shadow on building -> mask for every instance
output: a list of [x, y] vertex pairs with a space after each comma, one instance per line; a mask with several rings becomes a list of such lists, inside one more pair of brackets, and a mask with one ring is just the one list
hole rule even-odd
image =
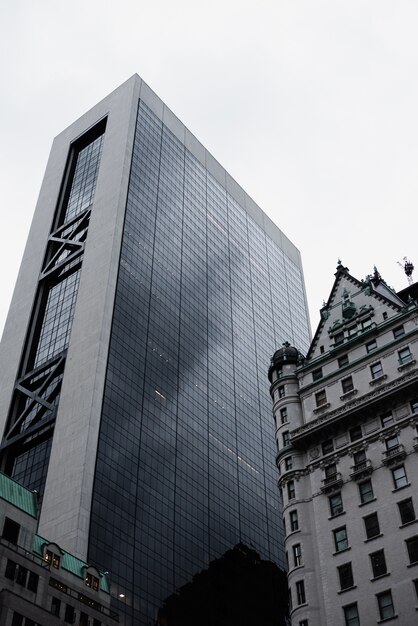
[[261, 559], [257, 552], [240, 542], [220, 558], [212, 561], [207, 569], [203, 570], [194, 576], [192, 581], [183, 586], [165, 600], [158, 616], [156, 626], [255, 626], [286, 626], [288, 612], [286, 575], [273, 562]]

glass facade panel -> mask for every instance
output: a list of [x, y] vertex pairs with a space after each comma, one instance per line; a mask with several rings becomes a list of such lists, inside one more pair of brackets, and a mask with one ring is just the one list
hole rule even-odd
[[88, 559], [112, 571], [112, 578], [125, 597], [116, 607], [136, 624], [152, 624], [164, 599], [239, 541], [252, 546], [264, 557], [283, 566], [281, 515], [276, 487], [274, 429], [265, 372], [273, 346], [288, 340], [305, 352], [310, 343], [301, 272], [241, 207], [144, 104], [140, 103], [129, 187], [103, 405], [93, 498]]

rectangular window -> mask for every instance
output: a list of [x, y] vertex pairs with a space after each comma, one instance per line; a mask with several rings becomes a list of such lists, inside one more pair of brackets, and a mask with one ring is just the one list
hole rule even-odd
[[385, 440], [386, 450], [391, 450], [395, 448], [399, 445], [399, 441], [397, 435], [393, 435]]
[[295, 485], [293, 480], [287, 483], [287, 488], [288, 500], [291, 500], [295, 498]]
[[280, 409], [280, 414], [281, 422], [282, 424], [287, 423], [288, 419], [287, 414], [287, 409], [288, 408], [284, 407]]
[[377, 595], [377, 599], [379, 608], [380, 618], [382, 620], [391, 618], [395, 615], [393, 603], [391, 594], [391, 590], [378, 594]]
[[357, 607], [356, 603], [343, 607], [345, 623], [345, 626], [360, 626], [359, 616]]
[[372, 319], [370, 318], [367, 319], [362, 321], [362, 330], [365, 330], [371, 327], [372, 323]]
[[24, 619], [22, 615], [17, 613], [18, 612], [14, 612], [13, 615], [12, 622], [11, 626], [23, 626], [23, 621]]
[[3, 538], [13, 544], [17, 545], [19, 536], [20, 529], [20, 525], [12, 519], [5, 517], [2, 535]]
[[67, 604], [65, 608], [65, 612], [64, 621], [70, 624], [73, 624], [75, 620], [75, 610], [73, 606]]
[[339, 493], [329, 497], [329, 501], [330, 513], [331, 517], [338, 515], [342, 513], [343, 513], [343, 503], [341, 493]]
[[52, 595], [51, 602], [51, 613], [59, 618], [60, 614], [61, 600], [53, 596]]
[[366, 352], [369, 353], [377, 349], [377, 344], [376, 340], [372, 340], [366, 343]]
[[325, 477], [328, 478], [334, 478], [337, 473], [337, 467], [335, 463], [334, 463], [327, 465], [325, 468]]
[[302, 555], [301, 546], [300, 544], [296, 544], [292, 547], [293, 555], [294, 567], [298, 567], [298, 566], [302, 565]]
[[291, 470], [293, 466], [292, 457], [290, 456], [286, 458], [285, 459], [285, 467], [286, 471]]
[[412, 354], [409, 348], [409, 346], [398, 351], [398, 353], [399, 363], [402, 365], [412, 360]]
[[301, 581], [296, 582], [297, 603], [299, 605], [306, 603], [306, 599], [304, 582], [303, 580]]
[[349, 432], [350, 437], [350, 441], [353, 442], [362, 438], [362, 431], [361, 426], [357, 426], [355, 427], [350, 429]]
[[356, 469], [360, 469], [361, 466], [365, 464], [366, 460], [366, 454], [365, 450], [361, 450], [353, 454], [353, 459]]
[[6, 564], [5, 573], [5, 577], [8, 579], [13, 581], [15, 577], [15, 575], [17, 564], [14, 562], [8, 559]]
[[330, 439], [323, 442], [322, 443], [322, 454], [324, 455], [329, 453], [333, 451], [334, 449], [333, 441], [334, 440]]
[[357, 332], [357, 325], [356, 325], [347, 329], [348, 338], [352, 338], [352, 337], [356, 336]]
[[407, 540], [406, 541], [407, 548], [408, 552], [409, 560], [411, 564], [416, 563], [418, 562], [418, 535]]
[[347, 563], [342, 565], [337, 568], [338, 572], [339, 579], [340, 585], [340, 591], [344, 590], [354, 586], [353, 576], [351, 563]]
[[410, 404], [411, 405], [411, 409], [412, 413], [418, 412], [418, 399], [414, 399]]
[[381, 362], [377, 362], [370, 366], [371, 375], [374, 380], [379, 378], [383, 376], [383, 371], [382, 367]]
[[291, 531], [295, 531], [299, 529], [298, 518], [297, 510], [294, 510], [289, 513], [290, 525], [290, 527]]
[[402, 465], [392, 470], [393, 481], [394, 483], [395, 489], [398, 489], [407, 485], [408, 485], [407, 475], [406, 474], [405, 467]]
[[343, 394], [352, 391], [354, 388], [353, 380], [351, 376], [347, 378], [346, 378], [341, 381], [342, 389]]
[[327, 399], [325, 390], [321, 390], [315, 394], [316, 406], [318, 407], [325, 406], [327, 403]]
[[344, 367], [349, 364], [349, 359], [347, 354], [344, 355], [338, 358], [338, 367], [340, 368]]
[[316, 381], [322, 378], [323, 376], [322, 368], [318, 368], [312, 371], [312, 380], [315, 381]]
[[393, 423], [393, 417], [392, 412], [388, 412], [380, 416], [381, 424], [383, 428]]
[[340, 332], [334, 335], [334, 345], [338, 345], [344, 342], [344, 332]]
[[33, 572], [29, 571], [29, 575], [27, 585], [27, 589], [35, 593], [37, 592], [39, 580], [39, 576]]
[[359, 484], [359, 491], [361, 504], [364, 504], [373, 500], [374, 498], [374, 494], [371, 480], [369, 479]]
[[285, 447], [289, 446], [290, 442], [290, 435], [289, 431], [286, 431], [282, 433], [282, 437], [283, 447]]
[[405, 334], [405, 331], [403, 326], [396, 327], [398, 328], [393, 329], [393, 335], [394, 339], [397, 339], [401, 337]]
[[16, 579], [16, 583], [22, 586], [26, 586], [26, 581], [28, 572], [27, 568], [24, 567], [18, 564], [17, 568]]
[[415, 520], [416, 519], [415, 514], [412, 498], [407, 499], [402, 501], [398, 503], [398, 506], [402, 524], [406, 524]]
[[373, 553], [369, 555], [370, 557], [371, 565], [374, 579], [387, 573], [387, 568], [385, 558], [384, 551], [383, 549]]
[[285, 395], [285, 389], [284, 385], [283, 385], [278, 388], [279, 398], [283, 398]]
[[335, 552], [340, 552], [348, 548], [348, 539], [347, 534], [346, 527], [344, 526], [333, 531], [335, 547]]
[[365, 526], [366, 533], [367, 539], [370, 539], [380, 535], [380, 528], [377, 513], [372, 514], [363, 518]]

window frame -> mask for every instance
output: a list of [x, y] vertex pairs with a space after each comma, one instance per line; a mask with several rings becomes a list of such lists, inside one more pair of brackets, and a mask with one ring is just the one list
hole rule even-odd
[[[401, 526], [412, 522], [416, 520], [416, 516], [412, 497], [410, 497], [401, 501], [397, 503], [400, 516], [401, 520]], [[410, 517], [409, 513], [413, 515], [413, 517]], [[408, 504], [410, 505], [408, 509]]]
[[[409, 485], [405, 467], [402, 463], [402, 465], [396, 467], [391, 470], [395, 490], [403, 488]], [[398, 477], [395, 477], [395, 473], [399, 471], [399, 470], [403, 470], [403, 475]]]
[[[330, 513], [330, 517], [335, 517], [342, 514], [344, 511], [343, 501], [341, 492], [339, 492], [328, 497]], [[332, 501], [336, 499], [339, 498], [339, 503], [335, 505]]]
[[351, 375], [341, 380], [342, 393], [345, 394], [350, 392], [354, 390], [354, 385], [353, 378]]
[[377, 362], [370, 365], [370, 370], [372, 378], [372, 380], [378, 380], [378, 379], [383, 377], [384, 373], [381, 361], [377, 361]]
[[383, 548], [369, 554], [370, 561], [373, 577], [374, 578], [378, 578], [387, 574], [387, 565], [385, 556]]
[[295, 583], [297, 598], [297, 602], [298, 606], [305, 604], [306, 604], [306, 593], [305, 589], [304, 580], [300, 580]]
[[292, 546], [292, 551], [293, 561], [294, 567], [299, 567], [303, 565], [302, 550], [301, 544], [297, 543]]
[[[345, 525], [334, 529], [333, 530], [334, 544], [335, 548], [335, 552], [338, 553], [342, 552], [348, 549], [349, 547], [348, 540], [348, 536], [346, 527]], [[339, 533], [344, 533], [344, 535], [341, 539], [337, 539], [337, 534]], [[340, 545], [342, 545], [345, 547], [340, 547]]]
[[414, 565], [418, 563], [418, 535], [416, 535], [405, 539], [405, 541], [410, 565]]
[[377, 512], [374, 512], [362, 518], [363, 519], [366, 535], [366, 539], [369, 540], [373, 539], [381, 535], [380, 525]]
[[327, 398], [326, 391], [327, 390], [323, 389], [315, 393], [315, 398], [316, 408], [320, 408], [326, 406], [328, 403]]
[[340, 591], [344, 591], [353, 587], [354, 587], [354, 580], [351, 561], [341, 565], [337, 567], [338, 577], [339, 582], [340, 586]]
[[[359, 616], [357, 602], [355, 602], [348, 605], [342, 607], [344, 614], [344, 618], [345, 626], [360, 626]], [[351, 615], [348, 614], [348, 612], [353, 609], [355, 610], [355, 614]]]
[[404, 336], [405, 334], [405, 329], [403, 325], [401, 325], [393, 329], [393, 338], [395, 339], [399, 339], [399, 338]]
[[373, 339], [365, 344], [366, 352], [368, 354], [369, 354], [375, 350], [377, 349], [377, 343], [376, 339]]
[[[376, 594], [377, 601], [379, 610], [380, 618], [382, 620], [390, 619], [395, 616], [395, 612], [391, 590], [387, 590]], [[385, 604], [381, 603], [383, 598], [389, 598], [390, 602]], [[387, 609], [390, 611], [387, 613]]]
[[[368, 479], [358, 484], [360, 499], [361, 504], [363, 505], [368, 503], [374, 500], [375, 498], [374, 494], [373, 485], [371, 479]], [[370, 490], [366, 492], [362, 489], [366, 485], [370, 486]], [[372, 497], [366, 499], [366, 494], [367, 494], [370, 493]]]
[[299, 525], [298, 514], [297, 509], [295, 509], [289, 512], [289, 521], [291, 533], [292, 532], [299, 530]]

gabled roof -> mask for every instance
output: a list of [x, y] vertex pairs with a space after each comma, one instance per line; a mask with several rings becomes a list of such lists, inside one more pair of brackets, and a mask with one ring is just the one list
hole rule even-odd
[[399, 297], [394, 290], [389, 287], [382, 278], [375, 266], [373, 275], [369, 275], [363, 280], [359, 280], [350, 274], [348, 268], [342, 265], [341, 261], [339, 261], [336, 270], [334, 283], [327, 301], [320, 310], [321, 318], [306, 357], [307, 360], [311, 359], [325, 332], [325, 327], [329, 325], [328, 319], [329, 315], [329, 311], [336, 303], [336, 298], [342, 282], [345, 281], [353, 285], [360, 291], [364, 291], [368, 295], [398, 312], [405, 308], [405, 304]]

